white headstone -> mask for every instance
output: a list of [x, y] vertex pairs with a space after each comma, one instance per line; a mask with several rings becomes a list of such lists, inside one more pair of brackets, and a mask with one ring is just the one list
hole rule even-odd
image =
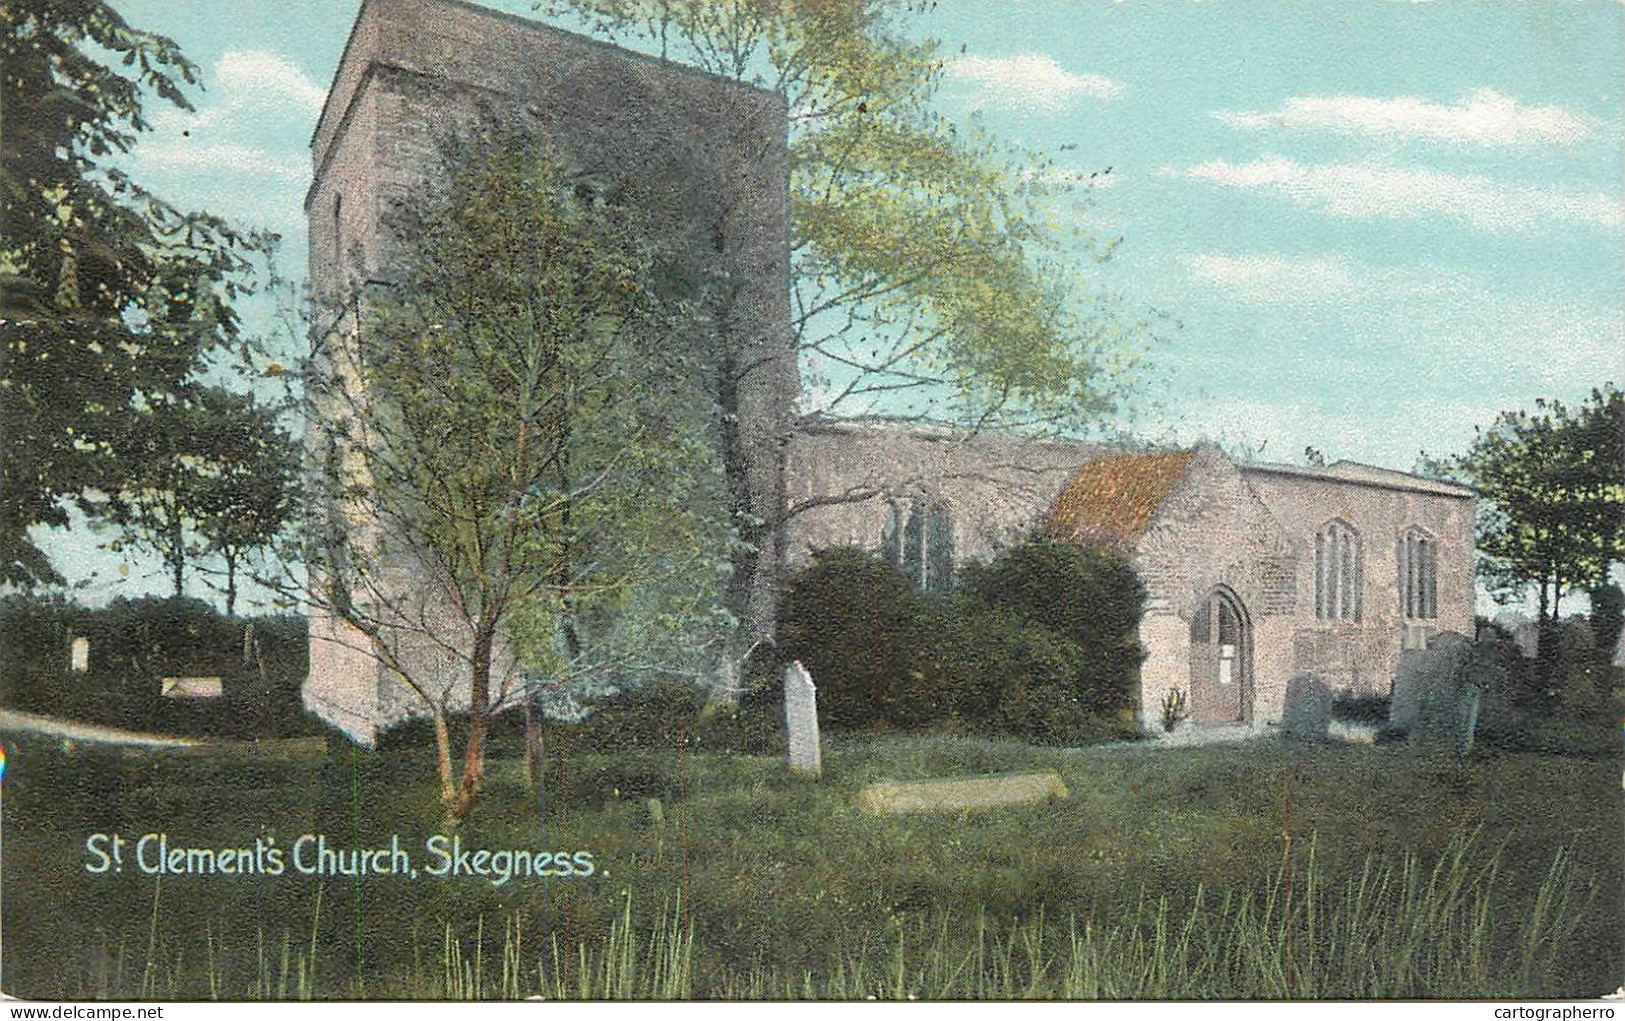
[[74, 672], [87, 672], [88, 668], [90, 647], [88, 638], [82, 636], [73, 638], [70, 648], [70, 669]]
[[787, 761], [791, 769], [816, 775], [821, 774], [821, 749], [816, 707], [816, 689], [810, 674], [800, 662], [796, 661], [786, 668], [784, 677], [785, 717], [787, 736]]

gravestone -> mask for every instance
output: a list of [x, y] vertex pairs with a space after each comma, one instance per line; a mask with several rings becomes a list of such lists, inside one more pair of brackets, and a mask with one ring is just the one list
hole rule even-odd
[[190, 698], [216, 698], [223, 697], [223, 678], [219, 676], [200, 676], [198, 677], [165, 677], [161, 679], [161, 696], [165, 698], [183, 699]]
[[1323, 741], [1328, 738], [1332, 710], [1333, 694], [1330, 688], [1311, 673], [1301, 673], [1293, 676], [1288, 682], [1282, 719], [1283, 734], [1290, 739], [1305, 741]]
[[73, 638], [70, 648], [70, 668], [72, 672], [88, 672], [90, 646], [88, 638], [82, 636]]
[[821, 773], [821, 750], [816, 705], [816, 688], [810, 675], [800, 661], [795, 661], [786, 668], [784, 676], [784, 688], [785, 720], [787, 736], [787, 761], [791, 769], [816, 776]]
[[1472, 749], [1475, 734], [1486, 699], [1486, 689], [1500, 689], [1500, 669], [1491, 647], [1471, 644], [1464, 636], [1448, 633], [1438, 636], [1427, 649], [1403, 655], [1393, 686], [1390, 715], [1393, 724], [1407, 732], [1412, 742], [1449, 745], [1464, 753]]
[[867, 785], [858, 793], [859, 810], [869, 814], [899, 814], [919, 812], [956, 812], [1004, 807], [1067, 798], [1069, 793], [1058, 773], [1051, 772], [989, 776], [941, 780], [905, 782], [882, 780]]

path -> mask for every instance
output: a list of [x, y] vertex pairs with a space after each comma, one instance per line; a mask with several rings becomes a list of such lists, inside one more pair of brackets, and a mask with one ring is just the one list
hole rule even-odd
[[295, 753], [318, 753], [327, 746], [325, 736], [315, 736], [248, 740], [202, 737], [181, 737], [147, 733], [0, 708], [0, 733], [31, 733], [78, 743], [110, 745], [127, 748], [182, 749], [200, 752], [237, 752], [250, 751], [260, 754], [276, 751]]

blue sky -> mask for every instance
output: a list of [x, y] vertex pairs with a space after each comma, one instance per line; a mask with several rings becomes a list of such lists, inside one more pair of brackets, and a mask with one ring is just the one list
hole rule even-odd
[[[1097, 272], [1098, 283], [1176, 324], [1153, 349], [1161, 410], [1135, 428], [1158, 438], [1214, 437], [1261, 450], [1264, 458], [1299, 461], [1304, 448], [1408, 470], [1419, 451], [1458, 452], [1497, 411], [1552, 396], [1576, 400], [1604, 381], [1625, 379], [1625, 220], [1621, 93], [1625, 77], [1625, 5], [1615, 0], [1540, 3], [1360, 2], [1290, 5], [1232, 0], [1191, 3], [1089, 0], [943, 1], [915, 25], [949, 56], [940, 106], [956, 119], [977, 115], [998, 136], [1051, 155], [1060, 169], [1097, 182], [1056, 210], [1101, 237], [1124, 239]], [[214, 211], [285, 235], [283, 269], [303, 273], [305, 240], [300, 202], [309, 178], [308, 138], [358, 5], [354, 0], [129, 0], [115, 4], [133, 24], [172, 36], [205, 72], [196, 115], [160, 109], [132, 161], [139, 178], [177, 205]], [[120, 580], [84, 533], [47, 538], [70, 578], [100, 572], [89, 598], [163, 587], [157, 564], [137, 564]], [[489, 6], [529, 15], [530, 0], [505, 0]]]

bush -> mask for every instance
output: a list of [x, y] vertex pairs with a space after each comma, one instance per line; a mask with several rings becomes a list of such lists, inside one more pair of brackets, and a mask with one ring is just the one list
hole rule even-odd
[[1004, 552], [987, 565], [969, 564], [962, 570], [961, 612], [968, 616], [991, 611], [1009, 612], [1024, 624], [1043, 628], [1068, 641], [1078, 650], [1071, 697], [1085, 712], [1109, 718], [1134, 710], [1138, 685], [1138, 669], [1145, 655], [1138, 642], [1138, 629], [1147, 593], [1129, 561], [1109, 551], [1035, 538]]
[[1116, 554], [1035, 539], [1009, 550], [988, 564], [968, 564], [961, 570], [962, 590], [945, 603], [923, 595], [886, 560], [858, 548], [827, 551], [788, 581], [781, 606], [778, 666], [800, 659], [818, 686], [821, 722], [831, 731], [884, 727], [917, 731], [951, 724], [975, 732], [1012, 735], [1039, 742], [1074, 742], [1122, 735], [1121, 720], [1132, 716], [1142, 654], [1136, 634], [1146, 595], [1131, 566]]
[[613, 695], [594, 700], [589, 713], [579, 722], [570, 726], [572, 737], [597, 750], [614, 751], [642, 748], [676, 748], [679, 742], [694, 743], [702, 728], [701, 719], [707, 700], [705, 694], [693, 684], [675, 681], [659, 681], [635, 687], [625, 688]]
[[1611, 583], [1592, 588], [1588, 591], [1591, 607], [1589, 622], [1593, 635], [1595, 647], [1602, 653], [1604, 658], [1610, 660], [1621, 635], [1621, 629], [1625, 624], [1625, 592], [1619, 585]]
[[[132, 729], [181, 734], [235, 737], [282, 736], [314, 732], [319, 728], [302, 707], [299, 690], [308, 671], [308, 629], [303, 616], [228, 618], [199, 600], [150, 597], [116, 600], [100, 610], [82, 607], [63, 598], [14, 595], [0, 602], [0, 628], [7, 654], [0, 666], [0, 704], [26, 711]], [[163, 676], [220, 676], [223, 694], [218, 700], [172, 700], [160, 695]], [[86, 673], [71, 672], [68, 652], [74, 637], [87, 637], [91, 649]]]
[[832, 732], [877, 727], [920, 728], [947, 716], [937, 685], [935, 664], [927, 652], [939, 635], [943, 619], [940, 609], [890, 564], [865, 550], [846, 548], [821, 552], [810, 565], [788, 579], [781, 602], [778, 643], [781, 665], [799, 659], [817, 684], [821, 724]]
[[1351, 723], [1382, 725], [1387, 723], [1390, 717], [1391, 699], [1384, 695], [1344, 691], [1334, 695], [1331, 705], [1331, 715], [1334, 720]]

